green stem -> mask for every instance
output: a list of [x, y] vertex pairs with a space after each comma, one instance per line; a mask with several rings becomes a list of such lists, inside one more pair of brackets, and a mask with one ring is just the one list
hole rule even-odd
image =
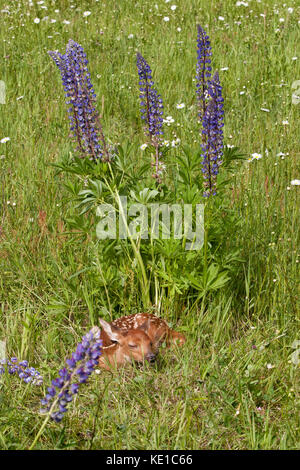
[[130, 241], [132, 245], [135, 256], [139, 265], [143, 280], [143, 283], [141, 283], [142, 288], [143, 300], [145, 307], [149, 307], [150, 305], [149, 288], [149, 282], [146, 273], [145, 267], [142, 258], [138, 249], [131, 236], [127, 223], [123, 209], [118, 192], [116, 191], [115, 195], [119, 206], [119, 210], [125, 226], [126, 226], [126, 230]]

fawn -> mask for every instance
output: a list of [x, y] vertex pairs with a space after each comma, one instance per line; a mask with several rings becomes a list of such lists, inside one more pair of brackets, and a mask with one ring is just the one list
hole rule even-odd
[[166, 322], [152, 314], [141, 313], [122, 317], [110, 323], [100, 318], [100, 323], [102, 327], [101, 338], [103, 341], [103, 353], [99, 361], [99, 366], [109, 370], [111, 365], [118, 367], [126, 363], [134, 361], [141, 364], [145, 359], [149, 362], [154, 362], [160, 346], [165, 340], [168, 347], [177, 341], [180, 346], [184, 344], [186, 340], [184, 335], [169, 328]]

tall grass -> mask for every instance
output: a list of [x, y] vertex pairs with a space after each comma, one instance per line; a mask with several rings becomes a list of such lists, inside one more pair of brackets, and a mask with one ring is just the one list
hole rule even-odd
[[[0, 145], [0, 340], [6, 339], [8, 355], [28, 360], [49, 383], [83, 333], [101, 317], [114, 318], [122, 314], [138, 312], [144, 305], [137, 288], [139, 279], [134, 268], [124, 271], [125, 262], [118, 270], [102, 261], [94, 234], [95, 226], [88, 218], [82, 217], [83, 230], [80, 234], [73, 228], [79, 212], [68, 199], [67, 180], [73, 184], [75, 195], [78, 181], [57, 173], [51, 164], [67, 159], [72, 150], [60, 78], [46, 51], [56, 49], [63, 51], [70, 37], [81, 44], [86, 51], [106, 135], [112, 144], [133, 145], [132, 162], [139, 169], [147, 156], [139, 149], [144, 137], [140, 121], [135, 56], [138, 49], [151, 61], [157, 85], [164, 100], [166, 116], [171, 115], [176, 122], [165, 128], [166, 139], [178, 138], [197, 152], [200, 146], [195, 89], [196, 24], [200, 22], [210, 34], [214, 56], [214, 68], [219, 69], [225, 103], [225, 141], [250, 157], [255, 151], [263, 156], [259, 161], [237, 163], [231, 186], [227, 190], [226, 244], [229, 253], [239, 251], [238, 267], [229, 283], [205, 300], [185, 298], [169, 283], [156, 283], [156, 312], [187, 335], [188, 342], [182, 351], [164, 351], [156, 366], [142, 369], [128, 368], [112, 375], [106, 372], [94, 376], [75, 402], [61, 424], [49, 423], [36, 447], [42, 449], [299, 449], [299, 367], [293, 359], [293, 343], [299, 336], [298, 214], [299, 190], [290, 181], [299, 178], [299, 106], [292, 103], [292, 84], [300, 79], [299, 56], [296, 60], [299, 37], [299, 8], [294, 0], [284, 6], [276, 1], [248, 1], [248, 6], [237, 6], [235, 1], [180, 0], [172, 2], [86, 1], [27, 2], [4, 2], [0, 0], [1, 12], [1, 79], [6, 83], [6, 104], [0, 104], [0, 139], [10, 136], [10, 141]], [[38, 409], [43, 390], [20, 382], [13, 377], [2, 376], [0, 384], [0, 449], [28, 449], [41, 425]], [[230, 214], [241, 217], [239, 226], [230, 232]], [[186, 107], [177, 110], [176, 104], [184, 102]]]

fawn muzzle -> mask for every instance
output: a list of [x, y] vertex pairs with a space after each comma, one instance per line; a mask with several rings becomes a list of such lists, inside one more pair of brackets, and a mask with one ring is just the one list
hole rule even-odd
[[156, 361], [156, 355], [152, 353], [150, 353], [145, 356], [146, 360], [150, 363], [152, 363]]

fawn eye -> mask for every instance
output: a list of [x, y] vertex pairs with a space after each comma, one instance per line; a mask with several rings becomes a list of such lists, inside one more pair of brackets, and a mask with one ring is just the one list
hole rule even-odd
[[131, 348], [137, 348], [137, 345], [133, 344], [129, 344], [127, 345]]

